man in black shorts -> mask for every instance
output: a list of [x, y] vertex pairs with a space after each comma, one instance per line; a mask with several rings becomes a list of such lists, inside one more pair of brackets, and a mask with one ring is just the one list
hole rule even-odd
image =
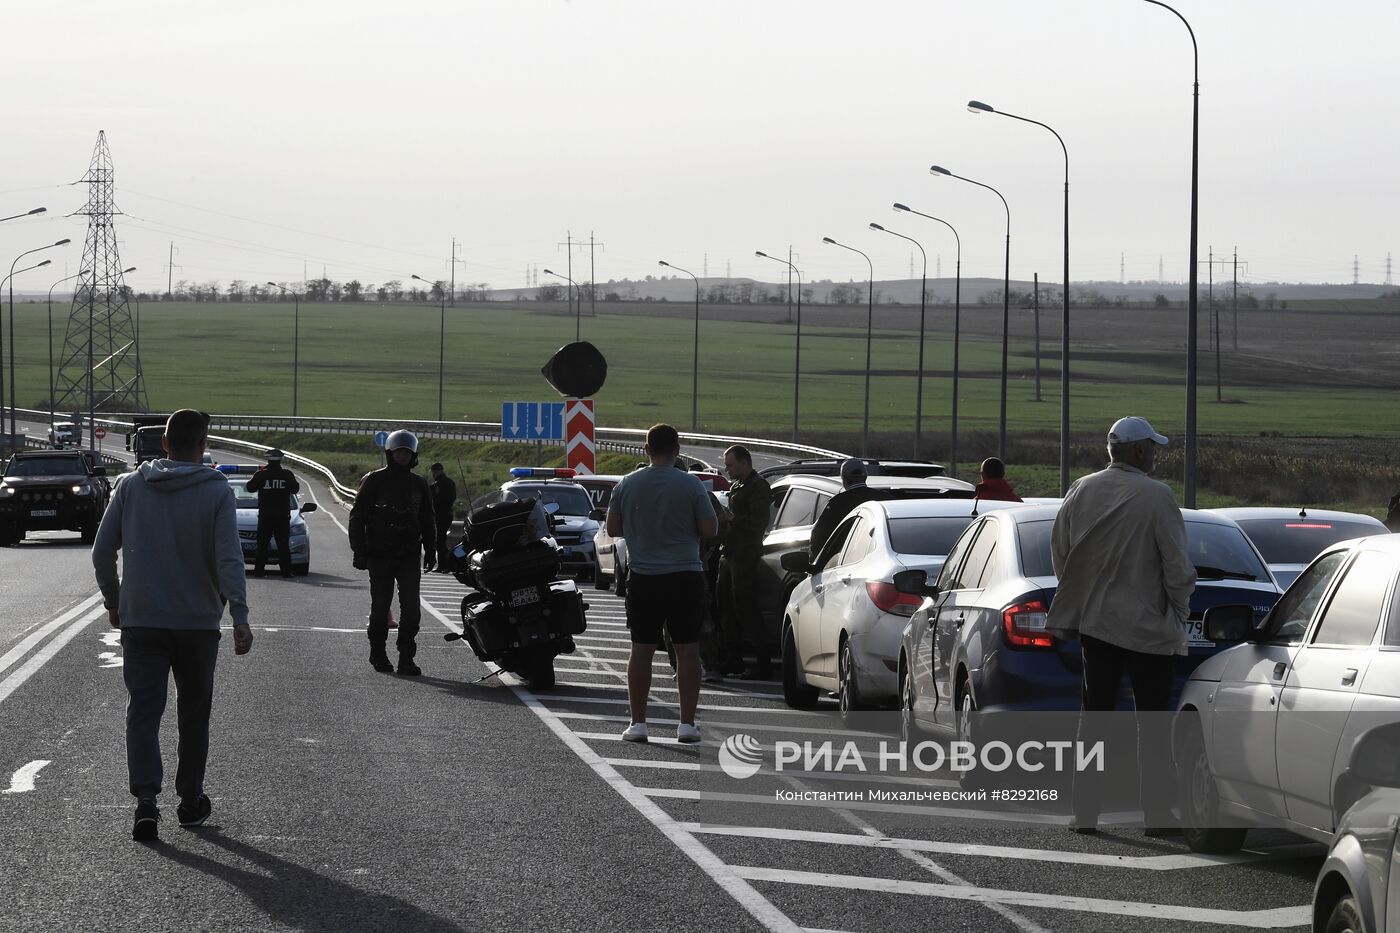
[[687, 744], [701, 741], [695, 718], [700, 686], [699, 633], [706, 593], [699, 541], [716, 535], [718, 522], [706, 489], [694, 475], [673, 468], [680, 446], [676, 428], [660, 423], [649, 430], [645, 449], [651, 464], [624, 477], [613, 490], [606, 521], [608, 534], [627, 539], [629, 551], [629, 582], [625, 608], [632, 642], [628, 666], [628, 689], [631, 723], [621, 737], [630, 742], [647, 742], [646, 705], [651, 686], [653, 655], [663, 639], [663, 627], [675, 648], [680, 717], [676, 740]]

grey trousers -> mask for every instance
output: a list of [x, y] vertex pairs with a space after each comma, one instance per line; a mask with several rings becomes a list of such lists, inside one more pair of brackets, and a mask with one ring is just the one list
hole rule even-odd
[[182, 630], [124, 626], [120, 632], [123, 649], [123, 678], [128, 691], [126, 735], [130, 792], [138, 798], [153, 797], [161, 793], [163, 776], [159, 731], [166, 705], [169, 680], [173, 672], [177, 691], [178, 751], [176, 790], [181, 800], [194, 802], [202, 792], [208, 752], [214, 674], [221, 633], [217, 630]]

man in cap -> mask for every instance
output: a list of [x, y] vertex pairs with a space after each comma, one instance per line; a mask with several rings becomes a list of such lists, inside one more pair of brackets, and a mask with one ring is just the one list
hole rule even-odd
[[264, 576], [269, 540], [275, 537], [277, 544], [277, 562], [283, 578], [291, 577], [290, 518], [292, 496], [299, 492], [299, 485], [293, 474], [282, 466], [283, 452], [273, 447], [266, 455], [267, 462], [247, 483], [247, 491], [258, 496], [258, 523], [254, 575], [258, 577]]
[[851, 458], [844, 461], [839, 469], [843, 490], [831, 499], [818, 517], [811, 533], [809, 548], [810, 555], [814, 560], [838, 524], [855, 508], [859, 505], [882, 497], [880, 493], [867, 486], [867, 466], [861, 459]]
[[[1164, 728], [1173, 685], [1174, 657], [1187, 654], [1186, 620], [1197, 576], [1187, 546], [1184, 522], [1171, 488], [1149, 477], [1168, 438], [1156, 432], [1146, 418], [1121, 417], [1108, 432], [1109, 467], [1077, 480], [1067, 492], [1052, 529], [1052, 563], [1059, 582], [1048, 615], [1047, 628], [1061, 638], [1080, 638], [1082, 657], [1082, 709], [1089, 717], [1116, 709], [1124, 674], [1130, 679], [1136, 711], [1150, 714], [1140, 718], [1139, 764], [1143, 807], [1149, 835], [1167, 835], [1173, 831], [1171, 783], [1157, 780], [1171, 775], [1169, 732]], [[1074, 793], [1075, 824], [1077, 832], [1095, 832], [1099, 806], [1097, 773], [1076, 774]], [[1081, 716], [1081, 737], [1098, 726]]]
[[[371, 605], [368, 633], [371, 648], [369, 661], [375, 670], [386, 673], [394, 670], [386, 651], [390, 607], [397, 584], [400, 610], [397, 643], [400, 675], [416, 676], [422, 673], [414, 661], [421, 614], [419, 599], [422, 572], [431, 572], [436, 565], [436, 530], [431, 491], [426, 480], [411, 471], [417, 464], [418, 441], [415, 435], [403, 429], [390, 433], [385, 444], [386, 466], [364, 477], [350, 514], [348, 529], [354, 568], [370, 572]], [[421, 572], [418, 561], [420, 550], [422, 554]]]

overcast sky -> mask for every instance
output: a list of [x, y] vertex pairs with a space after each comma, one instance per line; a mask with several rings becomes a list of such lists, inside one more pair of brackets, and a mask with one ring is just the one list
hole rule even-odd
[[[446, 276], [451, 237], [461, 244], [456, 280], [521, 288], [529, 265], [563, 270], [566, 234], [597, 237], [597, 280], [658, 275], [657, 258], [695, 271], [777, 280], [783, 269], [752, 254], [797, 252], [805, 279], [865, 279], [861, 257], [820, 242], [827, 235], [869, 252], [877, 280], [909, 276], [910, 244], [865, 228], [871, 220], [919, 239], [929, 252], [929, 274], [953, 274], [954, 245], [942, 226], [889, 209], [894, 200], [948, 220], [962, 233], [964, 275], [1001, 276], [1005, 215], [992, 192], [927, 172], [932, 162], [1000, 189], [1011, 205], [1011, 276], [1060, 280], [1063, 160], [1056, 139], [1039, 127], [965, 110], [970, 97], [1056, 127], [1070, 149], [1073, 279], [1109, 280], [1143, 280], [1185, 280], [1188, 237], [1192, 56], [1187, 30], [1168, 11], [1141, 0], [876, 0], [863, 4], [817, 0], [386, 2], [243, 0], [237, 3], [69, 0], [8, 8], [0, 119], [6, 127], [0, 205], [6, 215], [44, 204], [49, 215], [0, 226], [0, 245], [12, 255], [61, 235], [83, 240], [85, 187], [66, 187], [84, 173], [99, 129], [105, 129], [115, 161], [122, 256], [138, 289], [164, 289], [169, 243], [176, 243], [175, 280], [301, 280], [302, 271], [367, 282]], [[1395, 105], [1400, 5], [1372, 0], [1319, 4], [1288, 0], [1180, 0], [1201, 44], [1201, 256], [1238, 247], [1251, 280], [1350, 282], [1356, 254], [1362, 281], [1384, 281], [1400, 182]], [[49, 271], [78, 271], [76, 243], [22, 288], [45, 289]]]

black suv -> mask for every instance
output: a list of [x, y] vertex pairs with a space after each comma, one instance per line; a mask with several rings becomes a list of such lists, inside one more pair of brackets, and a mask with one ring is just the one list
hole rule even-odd
[[[869, 476], [894, 476], [916, 478], [942, 476], [946, 474], [945, 466], [936, 462], [927, 460], [891, 460], [863, 459]], [[795, 460], [759, 470], [760, 474], [771, 481], [779, 477], [791, 475], [806, 475], [836, 477], [840, 475], [840, 468], [845, 459], [817, 458]]]
[[39, 530], [68, 530], [80, 532], [84, 543], [92, 543], [110, 498], [111, 486], [106, 476], [106, 468], [95, 463], [90, 452], [79, 450], [34, 450], [17, 452], [9, 461], [0, 480], [0, 545], [11, 546], [22, 541], [27, 532]]

